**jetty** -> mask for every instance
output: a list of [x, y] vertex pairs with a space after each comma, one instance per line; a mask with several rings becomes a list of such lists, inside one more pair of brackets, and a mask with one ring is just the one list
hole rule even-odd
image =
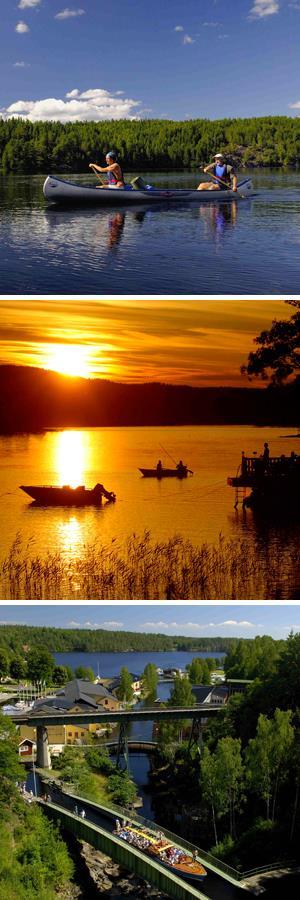
[[266, 449], [260, 457], [256, 453], [249, 457], [243, 453], [236, 475], [228, 477], [227, 484], [235, 489], [235, 509], [241, 503], [242, 507], [263, 510], [273, 509], [283, 510], [289, 509], [300, 510], [300, 455], [293, 452], [288, 456], [284, 454], [272, 458]]

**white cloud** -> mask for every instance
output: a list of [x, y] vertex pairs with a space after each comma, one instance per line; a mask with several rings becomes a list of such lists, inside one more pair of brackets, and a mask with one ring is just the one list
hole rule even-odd
[[194, 43], [194, 39], [188, 34], [185, 34], [183, 38], [183, 44], [185, 45], [192, 44]]
[[220, 34], [218, 35], [218, 39], [225, 39], [229, 37], [229, 35], [225, 33], [224, 34]]
[[20, 9], [24, 9], [37, 7], [41, 2], [41, 0], [20, 0], [18, 7]]
[[156, 628], [161, 627], [159, 628], [164, 628], [168, 629], [169, 628], [169, 624], [165, 622], [161, 621], [155, 622], [148, 621], [150, 622], [145, 622], [142, 627]]
[[203, 27], [221, 27], [222, 25], [222, 23], [217, 21], [206, 21], [202, 23], [203, 25]]
[[176, 25], [174, 29], [175, 32], [183, 32], [184, 30], [183, 26], [181, 25]]
[[66, 8], [57, 14], [53, 17], [59, 20], [65, 20], [70, 18], [79, 17], [85, 14], [85, 10], [81, 8], [77, 9], [74, 9]]
[[119, 621], [111, 620], [113, 621], [109, 621], [103, 622], [102, 627], [105, 628], [124, 627], [124, 623]]
[[8, 118], [19, 116], [30, 121], [59, 121], [63, 122], [72, 121], [100, 121], [106, 119], [118, 120], [124, 118], [137, 118], [146, 110], [140, 110], [141, 102], [128, 98], [122, 98], [103, 89], [98, 88], [88, 90], [80, 93], [77, 88], [66, 94], [64, 99], [54, 98], [47, 98], [40, 100], [19, 100], [13, 103], [1, 112], [1, 118]]
[[30, 66], [30, 63], [28, 63], [24, 61], [17, 61], [12, 65], [15, 67], [20, 68], [24, 68]]
[[300, 100], [298, 101], [294, 102], [296, 103], [291, 103], [289, 104], [289, 108], [296, 109], [300, 109]]
[[253, 5], [250, 10], [250, 18], [263, 18], [278, 13], [280, 5], [278, 0], [254, 0]]
[[246, 627], [253, 628], [257, 627], [257, 626], [250, 622], [246, 620], [236, 621], [238, 620], [224, 620], [226, 621], [220, 623], [217, 627], [224, 626], [233, 626]]
[[20, 34], [24, 34], [29, 32], [30, 30], [28, 25], [22, 21], [19, 21], [15, 27], [15, 31]]

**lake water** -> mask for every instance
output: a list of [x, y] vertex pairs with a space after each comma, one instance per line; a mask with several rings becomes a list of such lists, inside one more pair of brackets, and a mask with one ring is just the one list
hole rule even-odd
[[[43, 176], [0, 176], [0, 243], [1, 293], [22, 294], [198, 294], [286, 294], [299, 292], [300, 232], [300, 172], [265, 170], [250, 171], [256, 194], [251, 200], [158, 208], [143, 206], [133, 209], [60, 209], [47, 205], [42, 194]], [[160, 187], [195, 187], [198, 182], [198, 172], [188, 173], [144, 173], [144, 179]], [[94, 183], [93, 176], [67, 176], [79, 183]]]
[[[254, 451], [261, 452], [265, 441], [269, 441], [271, 455], [289, 454], [293, 449], [298, 450], [297, 441], [281, 436], [290, 433], [290, 429], [246, 426], [175, 427], [79, 429], [0, 437], [0, 486], [1, 520], [6, 523], [1, 535], [1, 558], [7, 554], [17, 532], [21, 534], [23, 543], [32, 542], [30, 553], [43, 556], [47, 551], [60, 552], [68, 560], [79, 557], [85, 544], [102, 543], [122, 547], [127, 538], [134, 533], [142, 535], [146, 529], [156, 541], [166, 540], [178, 533], [198, 545], [206, 541], [213, 545], [218, 543], [220, 533], [227, 538], [243, 538], [258, 555], [282, 555], [282, 566], [286, 555], [300, 545], [300, 520], [279, 522], [258, 518], [249, 510], [234, 509], [235, 491], [227, 485], [227, 476], [236, 474], [243, 448], [247, 456]], [[93, 486], [99, 481], [117, 494], [117, 503], [94, 507], [36, 507], [19, 488], [19, 484], [64, 484]], [[153, 467], [160, 457], [165, 465], [170, 462], [163, 446], [177, 462], [181, 458], [195, 474], [185, 480], [169, 479], [143, 479], [138, 470], [139, 466]]]

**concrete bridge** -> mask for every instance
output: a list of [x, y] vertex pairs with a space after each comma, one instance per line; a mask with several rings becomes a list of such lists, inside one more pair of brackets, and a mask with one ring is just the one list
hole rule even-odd
[[51, 768], [47, 725], [69, 724], [76, 725], [94, 724], [98, 722], [103, 725], [116, 723], [120, 725], [120, 729], [117, 754], [119, 758], [123, 752], [126, 757], [127, 749], [127, 737], [126, 726], [130, 723], [136, 721], [142, 722], [153, 721], [169, 721], [192, 720], [192, 726], [190, 740], [190, 746], [199, 740], [199, 730], [206, 719], [217, 714], [224, 708], [213, 704], [203, 704], [193, 707], [185, 707], [149, 708], [112, 711], [107, 711], [102, 708], [92, 712], [62, 712], [51, 709], [49, 711], [40, 713], [32, 711], [26, 713], [14, 714], [10, 717], [18, 725], [25, 724], [36, 728], [37, 746], [37, 765], [41, 768]]
[[[177, 836], [163, 829], [164, 833], [171, 842], [184, 851], [196, 850], [198, 861], [202, 863], [207, 871], [207, 875], [203, 882], [194, 883], [188, 882], [160, 865], [158, 861], [147, 856], [143, 851], [133, 847], [114, 834], [116, 816], [128, 818], [128, 810], [117, 809], [113, 810], [93, 802], [62, 791], [46, 778], [46, 791], [50, 782], [51, 802], [39, 801], [47, 815], [63, 828], [71, 832], [80, 840], [86, 841], [118, 863], [147, 881], [160, 890], [176, 900], [187, 900], [191, 898], [221, 900], [246, 900], [250, 893], [243, 881], [243, 876], [235, 870]], [[155, 836], [159, 827], [144, 820], [134, 812], [130, 812], [130, 822], [149, 828]], [[85, 812], [84, 820], [79, 814], [83, 807]]]

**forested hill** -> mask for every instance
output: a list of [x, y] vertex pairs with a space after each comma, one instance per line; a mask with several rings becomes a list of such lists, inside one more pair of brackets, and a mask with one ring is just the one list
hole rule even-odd
[[217, 637], [207, 637], [203, 638], [179, 636], [171, 636], [160, 634], [143, 634], [132, 632], [109, 631], [105, 629], [89, 630], [91, 629], [40, 627], [21, 625], [0, 625], [0, 647], [15, 653], [21, 653], [26, 648], [42, 647], [52, 652], [70, 652], [74, 651], [89, 652], [151, 652], [181, 650], [216, 652], [228, 652], [236, 643], [235, 638]]
[[30, 367], [0, 365], [0, 432], [5, 433], [38, 431], [49, 428], [72, 427], [194, 425], [201, 424], [272, 424], [298, 426], [300, 383], [296, 382], [283, 388], [202, 388], [155, 383], [139, 384], [122, 384], [101, 379], [90, 379], [67, 377], [53, 372]]
[[257, 166], [297, 166], [300, 161], [300, 121], [298, 117], [263, 117], [242, 119], [227, 119], [211, 121], [200, 119], [186, 121], [150, 120], [131, 121], [127, 120], [95, 122], [75, 122], [64, 124], [57, 122], [31, 122], [18, 118], [0, 120], [0, 167], [4, 173], [67, 172], [86, 172], [90, 161], [100, 161], [107, 150], [113, 148], [120, 154], [125, 171], [157, 169], [183, 169], [207, 163], [215, 152], [221, 149], [240, 167]]

